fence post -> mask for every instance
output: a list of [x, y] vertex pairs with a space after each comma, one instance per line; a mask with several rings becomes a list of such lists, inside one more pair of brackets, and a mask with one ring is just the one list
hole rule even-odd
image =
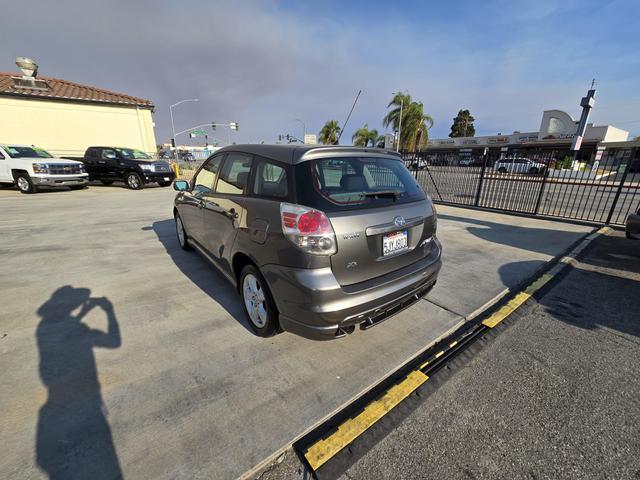
[[484, 157], [483, 164], [481, 169], [479, 181], [477, 190], [474, 204], [476, 207], [480, 205], [479, 204], [483, 182], [485, 174], [486, 166], [488, 158], [488, 152], [485, 152], [483, 156]]
[[543, 177], [540, 190], [537, 198], [534, 210], [534, 215], [538, 215], [539, 209], [544, 192], [545, 186], [547, 182], [547, 179], [549, 175], [549, 165], [548, 162], [545, 168]]
[[623, 175], [617, 190], [610, 210], [607, 219], [605, 223], [606, 225], [610, 224], [613, 214], [621, 193], [623, 187], [625, 182], [633, 160], [633, 155], [631, 155], [628, 161], [627, 161]]

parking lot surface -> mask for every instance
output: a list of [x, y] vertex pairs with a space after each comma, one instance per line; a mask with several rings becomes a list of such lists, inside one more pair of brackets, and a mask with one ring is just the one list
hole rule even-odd
[[[451, 330], [508, 287], [516, 285], [589, 231], [589, 227], [439, 206], [439, 235], [444, 246], [442, 274], [431, 296], [375, 328], [336, 341], [314, 342], [287, 333], [265, 340], [252, 335], [245, 321], [237, 295], [224, 279], [196, 253], [181, 251], [175, 237], [171, 209], [174, 192], [164, 187], [130, 191], [118, 186], [93, 186], [87, 190], [51, 192], [27, 196], [12, 190], [0, 191], [0, 256], [5, 274], [0, 278], [3, 311], [0, 326], [0, 353], [4, 369], [0, 382], [0, 408], [5, 413], [0, 442], [4, 447], [0, 468], [1, 478], [42, 478], [55, 474], [97, 478], [122, 475], [126, 478], [234, 478], [275, 453]], [[73, 451], [73, 455], [55, 455], [55, 451]]]
[[[640, 479], [640, 404], [638, 400], [640, 389], [640, 320], [638, 316], [638, 293], [640, 289], [640, 245], [624, 238], [624, 232], [614, 232], [597, 240], [584, 257], [539, 300], [533, 300], [514, 316], [513, 323], [468, 363], [458, 367], [450, 378], [395, 429], [346, 472], [342, 479], [395, 478], [453, 479], [458, 478], [490, 479], [495, 478]], [[274, 478], [295, 478], [290, 470], [288, 475]]]

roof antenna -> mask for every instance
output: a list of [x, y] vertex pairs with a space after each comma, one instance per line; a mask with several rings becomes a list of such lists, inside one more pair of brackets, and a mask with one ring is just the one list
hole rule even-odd
[[358, 100], [361, 93], [360, 89], [356, 97], [349, 113], [341, 130], [337, 140], [336, 139], [336, 144], [338, 144], [342, 134], [344, 131], [352, 113]]

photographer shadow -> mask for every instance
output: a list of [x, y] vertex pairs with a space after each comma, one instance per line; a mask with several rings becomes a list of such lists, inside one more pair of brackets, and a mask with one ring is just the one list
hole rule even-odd
[[[36, 335], [40, 358], [39, 369], [41, 380], [48, 390], [47, 402], [40, 408], [37, 427], [36, 456], [38, 466], [49, 475], [49, 479], [121, 479], [122, 475], [101, 395], [93, 348], [97, 347], [113, 349], [121, 347], [120, 331], [112, 304], [107, 298], [93, 298], [89, 289], [72, 287], [67, 285], [56, 290], [37, 312], [42, 319], [37, 328]], [[101, 308], [106, 315], [108, 324], [106, 332], [90, 328], [81, 321], [95, 307]]]

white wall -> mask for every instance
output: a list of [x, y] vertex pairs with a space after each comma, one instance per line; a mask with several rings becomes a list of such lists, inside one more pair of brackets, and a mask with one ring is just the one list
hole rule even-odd
[[148, 152], [156, 152], [156, 143], [152, 115], [150, 109], [139, 109], [129, 106], [115, 106], [28, 99], [4, 96], [0, 96], [0, 143], [11, 143], [34, 144], [58, 155], [81, 156], [88, 146], [95, 145], [110, 145], [135, 148]]

